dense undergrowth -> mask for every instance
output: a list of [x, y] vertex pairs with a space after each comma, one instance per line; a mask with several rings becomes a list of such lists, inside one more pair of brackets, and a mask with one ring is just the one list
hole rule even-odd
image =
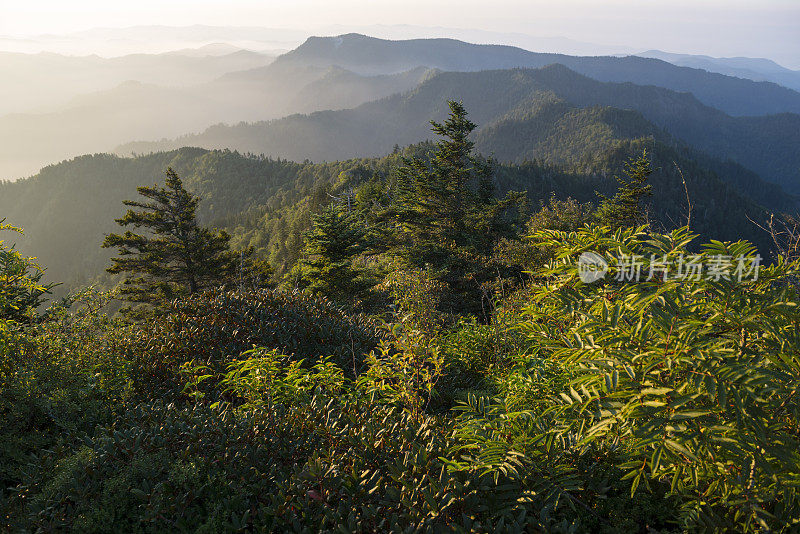
[[[0, 475], [3, 530], [53, 532], [276, 531], [318, 532], [517, 531], [564, 532], [796, 531], [800, 519], [798, 434], [800, 381], [797, 264], [780, 262], [762, 269], [757, 280], [672, 280], [579, 282], [575, 259], [589, 249], [605, 256], [614, 274], [618, 253], [675, 258], [687, 253], [692, 236], [684, 229], [666, 235], [588, 226], [575, 232], [541, 231], [535, 237], [554, 259], [523, 286], [496, 294], [488, 324], [462, 318], [439, 321], [426, 305], [427, 286], [404, 287], [396, 315], [388, 323], [347, 312], [322, 298], [278, 290], [214, 291], [172, 303], [161, 315], [132, 325], [103, 313], [104, 296], [88, 292], [27, 325], [3, 320], [0, 368]], [[702, 258], [753, 253], [747, 243], [712, 243], [702, 248]]]

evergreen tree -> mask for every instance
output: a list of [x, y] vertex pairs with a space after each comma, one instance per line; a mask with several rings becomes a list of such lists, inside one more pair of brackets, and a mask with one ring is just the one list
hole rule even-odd
[[439, 281], [445, 282], [452, 291], [449, 307], [470, 313], [480, 309], [479, 285], [497, 273], [489, 274], [492, 249], [499, 236], [512, 234], [514, 225], [505, 215], [514, 208], [518, 210], [524, 205], [524, 194], [511, 192], [502, 200], [495, 199], [492, 163], [473, 155], [474, 144], [468, 137], [477, 125], [468, 120], [466, 111], [461, 103], [449, 101], [450, 115], [444, 123], [431, 122], [433, 132], [441, 136], [431, 156], [404, 158], [404, 165], [396, 170], [394, 203], [383, 214], [387, 247], [411, 267], [431, 270]]
[[300, 262], [301, 277], [307, 289], [313, 293], [325, 295], [336, 301], [345, 302], [351, 301], [373, 285], [364, 269], [353, 266], [353, 259], [367, 248], [367, 232], [353, 214], [345, 212], [342, 207], [332, 204], [313, 218], [312, 227], [305, 237], [304, 254]]
[[[141, 211], [130, 210], [121, 218], [115, 221], [120, 225], [147, 229], [147, 233], [135, 233], [129, 230], [122, 234], [108, 234], [103, 244], [104, 248], [118, 248], [120, 257], [112, 259], [113, 264], [107, 271], [113, 274], [123, 273], [127, 275], [121, 293], [128, 301], [155, 304], [180, 296], [188, 295], [235, 280], [239, 255], [229, 250], [229, 236], [224, 232], [215, 233], [198, 225], [195, 214], [199, 199], [185, 190], [177, 174], [170, 167], [166, 172], [166, 187], [138, 187], [138, 191], [147, 201], [126, 200], [123, 204]], [[248, 258], [252, 251], [247, 251]]]
[[481, 244], [483, 236], [473, 231], [474, 226], [470, 224], [477, 214], [479, 204], [488, 203], [493, 196], [492, 167], [472, 154], [474, 144], [468, 137], [477, 125], [468, 120], [466, 111], [461, 103], [449, 101], [450, 115], [444, 123], [431, 122], [433, 132], [443, 138], [437, 143], [431, 159], [419, 157], [404, 158], [404, 165], [397, 169], [397, 208], [395, 215], [400, 224], [397, 229], [404, 244], [403, 251], [406, 258], [418, 266], [428, 263], [440, 268], [447, 260], [446, 249], [449, 245], [475, 247]]
[[642, 203], [644, 197], [652, 195], [652, 186], [646, 182], [653, 172], [651, 162], [645, 149], [641, 156], [635, 159], [630, 159], [625, 165], [624, 173], [628, 179], [616, 177], [620, 186], [613, 198], [604, 198], [594, 215], [600, 224], [614, 228], [623, 228], [636, 226], [644, 223], [646, 218]]
[[239, 252], [239, 255], [235, 283], [236, 288], [240, 290], [261, 289], [273, 289], [277, 286], [274, 280], [275, 274], [274, 269], [268, 261], [262, 258], [258, 258], [254, 256], [255, 249], [251, 247], [246, 250]]

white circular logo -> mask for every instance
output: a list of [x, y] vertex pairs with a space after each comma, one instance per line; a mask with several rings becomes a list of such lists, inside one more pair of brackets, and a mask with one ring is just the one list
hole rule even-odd
[[602, 256], [594, 252], [583, 252], [578, 259], [578, 274], [581, 281], [588, 284], [602, 279], [608, 271], [608, 263]]

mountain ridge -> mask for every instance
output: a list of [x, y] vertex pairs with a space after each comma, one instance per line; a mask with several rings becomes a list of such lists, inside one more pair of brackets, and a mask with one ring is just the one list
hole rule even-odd
[[732, 115], [759, 115], [783, 112], [800, 113], [800, 93], [770, 82], [757, 82], [675, 65], [662, 60], [635, 56], [571, 56], [563, 54], [534, 52], [507, 45], [487, 45], [467, 43], [454, 39], [429, 39], [387, 40], [354, 33], [332, 37], [311, 37], [298, 47], [276, 59], [276, 63], [289, 62], [311, 65], [338, 65], [358, 73], [360, 68], [369, 70], [370, 74], [389, 73], [392, 69], [407, 70], [421, 65], [447, 71], [497, 70], [520, 67], [538, 68], [557, 62], [579, 73], [601, 81], [612, 82], [630, 82], [642, 85], [655, 85], [678, 91], [691, 92], [703, 103]]
[[767, 58], [729, 57], [721, 58], [703, 55], [669, 53], [659, 50], [649, 50], [634, 55], [660, 59], [679, 66], [684, 66], [756, 81], [769, 81], [794, 90], [800, 90], [800, 71], [787, 68]]
[[126, 144], [115, 149], [120, 154], [177, 148], [184, 145], [234, 149], [296, 160], [330, 161], [356, 157], [376, 156], [388, 152], [396, 144], [405, 145], [426, 139], [428, 118], [441, 119], [446, 115], [446, 100], [462, 100], [476, 123], [484, 128], [519, 105], [534, 92], [550, 92], [578, 107], [605, 106], [638, 111], [649, 121], [678, 140], [721, 160], [732, 159], [768, 180], [800, 193], [800, 157], [795, 147], [800, 145], [800, 115], [791, 114], [760, 117], [733, 117], [704, 105], [689, 93], [679, 93], [658, 87], [600, 82], [579, 74], [559, 63], [539, 69], [513, 69], [498, 71], [461, 72], [438, 72], [412, 90], [346, 110], [317, 112], [264, 122], [244, 123], [234, 126], [216, 125], [199, 134], [185, 136], [166, 142]]
[[[427, 151], [425, 144], [379, 158], [356, 159], [324, 164], [301, 163], [242, 155], [234, 151], [187, 148], [127, 158], [106, 154], [84, 156], [44, 168], [37, 176], [15, 182], [0, 183], [0, 211], [12, 222], [26, 228], [26, 234], [16, 240], [23, 253], [37, 256], [48, 268], [48, 280], [67, 283], [62, 291], [102, 279], [112, 252], [99, 247], [105, 233], [115, 230], [114, 220], [124, 211], [122, 200], [136, 197], [136, 186], [158, 182], [167, 166], [176, 169], [188, 189], [202, 198], [197, 212], [201, 222], [229, 230], [237, 247], [253, 246], [283, 274], [296, 261], [313, 213], [321, 201], [377, 178], [391, 180], [393, 166], [402, 164], [402, 155]], [[581, 170], [531, 162], [495, 166], [497, 191], [526, 190], [533, 205], [545, 203], [551, 196], [576, 198], [581, 201], [597, 201], [596, 191], [611, 195], [617, 185], [612, 176], [620, 172], [626, 159], [647, 148], [654, 161], [652, 216], [659, 225], [670, 225], [685, 215], [685, 199], [680, 175], [673, 161], [682, 169], [688, 181], [695, 210], [694, 229], [721, 239], [746, 237], [765, 247], [770, 243], [748, 219], [764, 220], [767, 211], [676, 149], [653, 140], [621, 140], [583, 162]], [[79, 194], [83, 191], [95, 191], [94, 195]]]

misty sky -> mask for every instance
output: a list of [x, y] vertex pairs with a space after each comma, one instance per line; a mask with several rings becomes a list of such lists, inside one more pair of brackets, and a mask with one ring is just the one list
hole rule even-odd
[[96, 27], [119, 27], [154, 24], [176, 26], [199, 24], [303, 29], [312, 33], [334, 25], [360, 27], [377, 24], [404, 24], [526, 33], [537, 36], [555, 36], [608, 45], [624, 45], [640, 50], [656, 48], [670, 52], [701, 53], [718, 56], [766, 56], [793, 68], [800, 68], [800, 0], [546, 0], [451, 0], [433, 1], [411, 0], [261, 0], [135, 0], [92, 1], [82, 0], [0, 0], [0, 35], [15, 36], [73, 32]]

